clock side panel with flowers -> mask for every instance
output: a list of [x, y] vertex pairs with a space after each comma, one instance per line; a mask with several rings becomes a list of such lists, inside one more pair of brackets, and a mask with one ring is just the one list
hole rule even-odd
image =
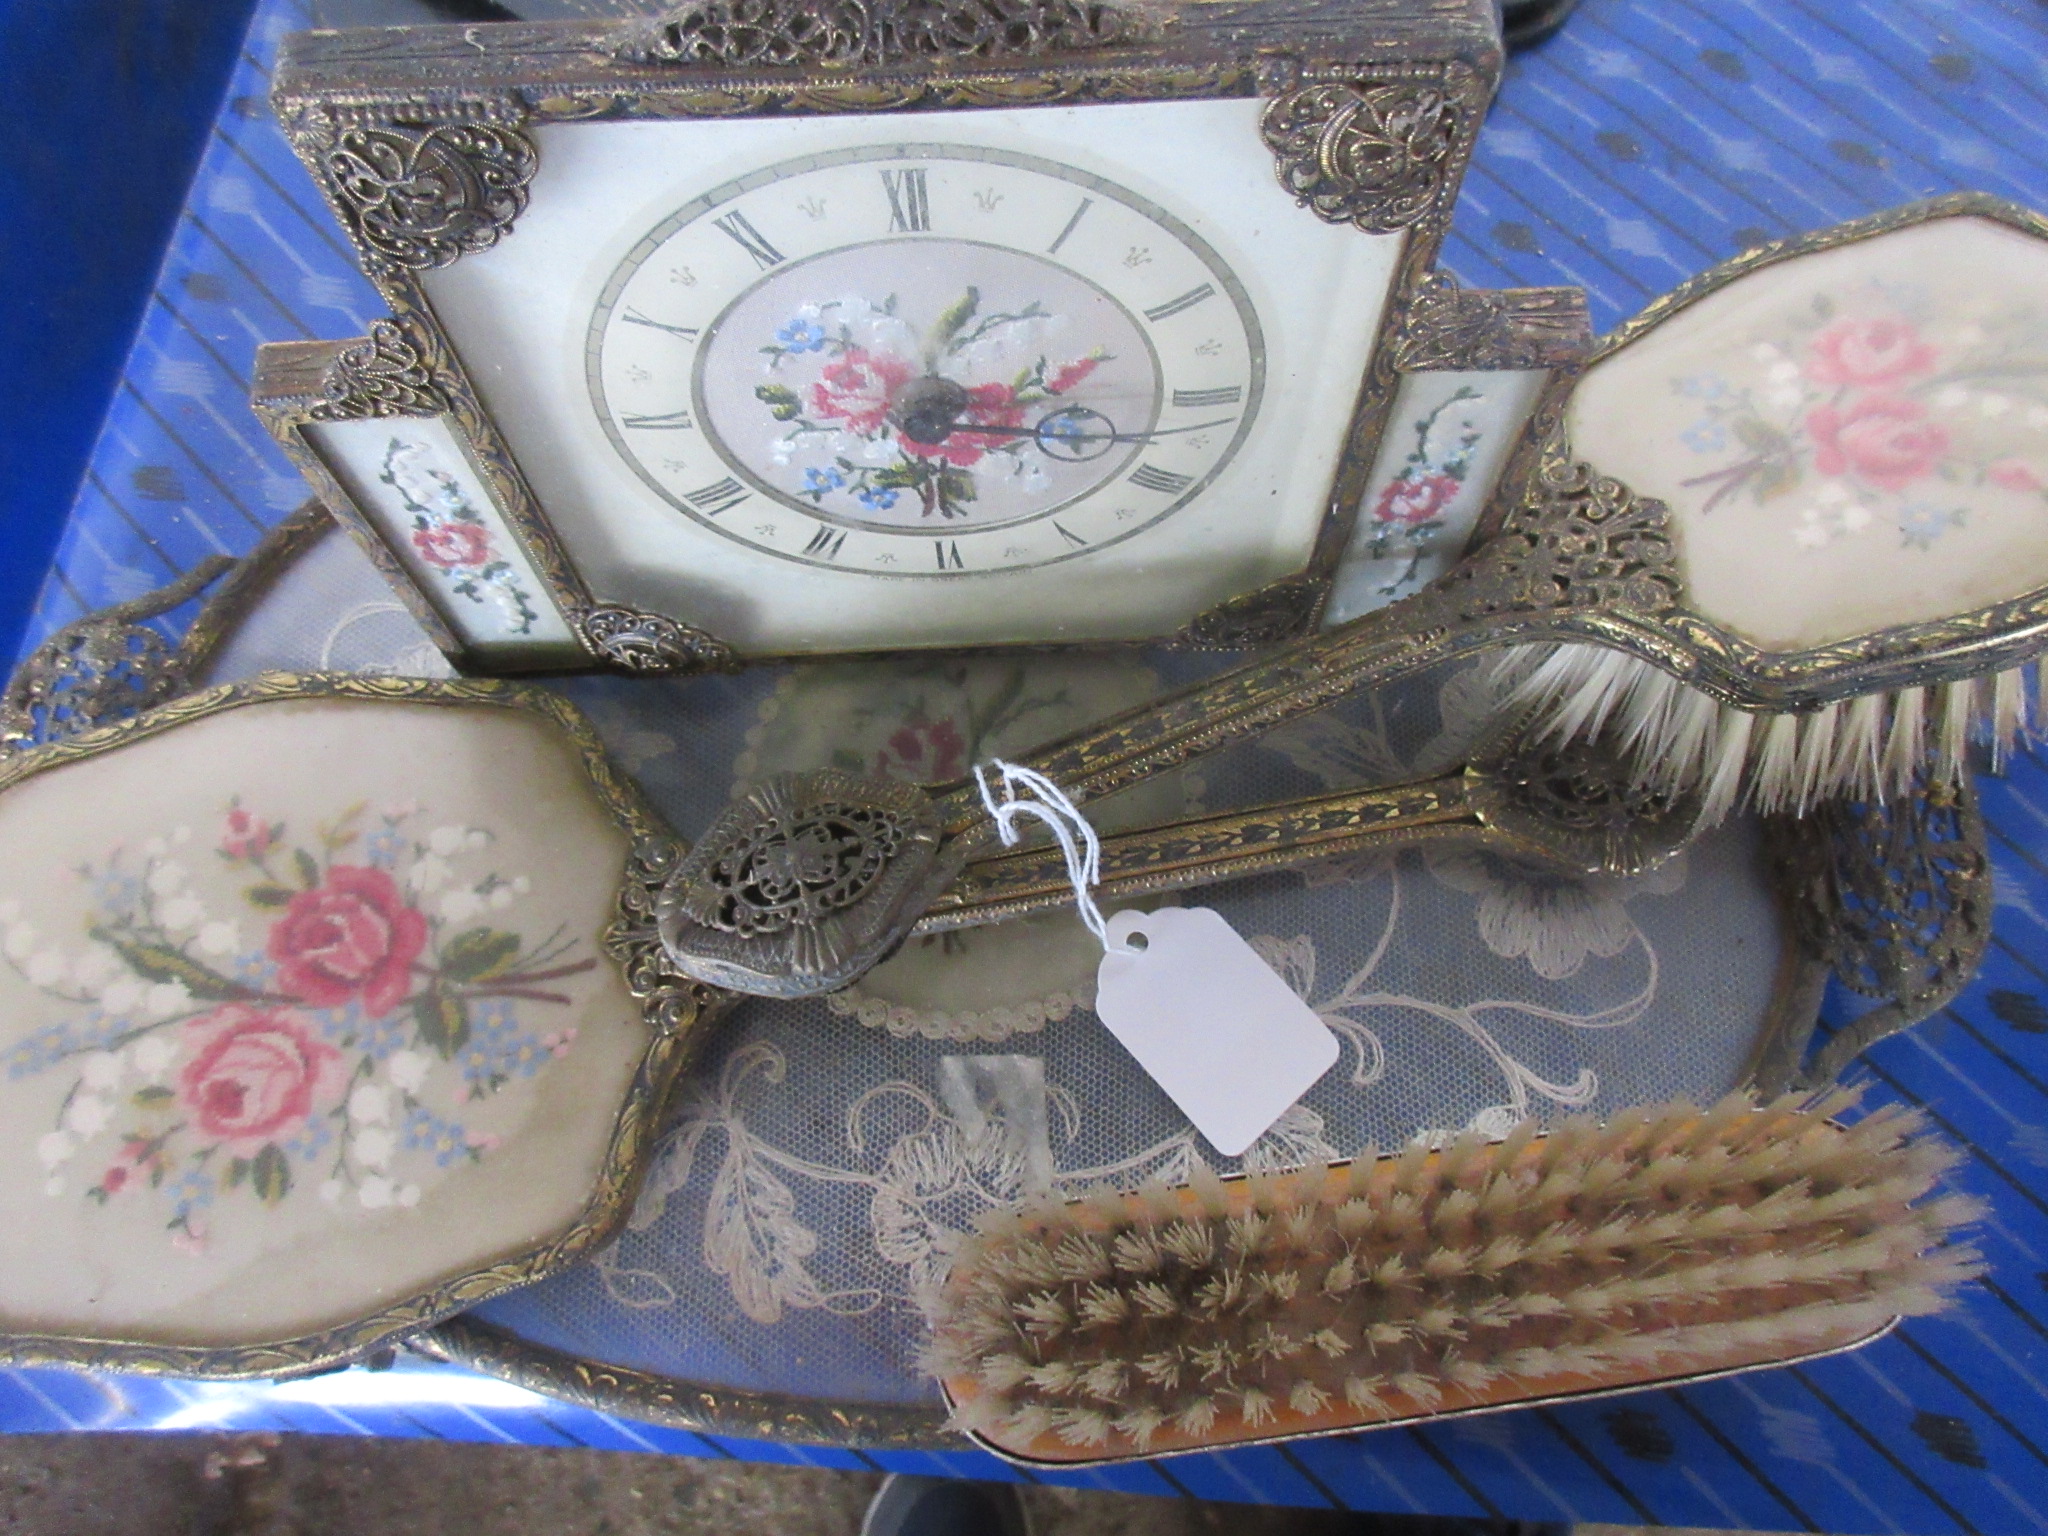
[[203, 1251], [217, 1213], [235, 1201], [259, 1209], [307, 1199], [362, 1213], [416, 1204], [438, 1171], [488, 1158], [498, 1138], [465, 1122], [504, 1088], [540, 1075], [574, 1047], [573, 991], [597, 963], [582, 939], [518, 919], [531, 877], [499, 866], [490, 828], [439, 823], [423, 806], [351, 804], [316, 826], [270, 819], [255, 800], [230, 800], [210, 842], [181, 827], [75, 867], [86, 901], [86, 943], [70, 949], [41, 937], [34, 912], [18, 899], [0, 905], [0, 959], [67, 1016], [0, 1049], [0, 1075], [9, 1081], [57, 1077], [65, 1089], [36, 1147], [48, 1195], [97, 1203], [152, 1202], [173, 1245]]

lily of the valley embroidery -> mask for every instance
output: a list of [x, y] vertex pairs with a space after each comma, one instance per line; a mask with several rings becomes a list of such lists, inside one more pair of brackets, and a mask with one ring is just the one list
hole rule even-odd
[[0, 1072], [12, 1081], [64, 1072], [73, 1078], [37, 1148], [49, 1193], [100, 1202], [154, 1200], [179, 1247], [204, 1247], [214, 1209], [232, 1199], [272, 1206], [307, 1196], [364, 1211], [415, 1205], [431, 1172], [489, 1155], [498, 1137], [465, 1123], [471, 1109], [570, 1051], [577, 1029], [561, 1019], [576, 979], [597, 965], [561, 928], [522, 933], [518, 916], [532, 880], [494, 867], [489, 829], [435, 824], [422, 807], [353, 805], [325, 824], [300, 831], [232, 801], [210, 848], [184, 827], [75, 869], [89, 896], [85, 945], [68, 949], [42, 933], [24, 901], [0, 902], [0, 956], [23, 982], [64, 1005], [72, 1016], [0, 1050]]

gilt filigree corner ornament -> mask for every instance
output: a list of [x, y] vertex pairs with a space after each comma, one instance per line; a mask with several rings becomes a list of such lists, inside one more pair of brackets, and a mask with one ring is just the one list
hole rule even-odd
[[1313, 625], [1326, 589], [1318, 578], [1296, 577], [1283, 579], [1219, 605], [1199, 615], [1172, 638], [1171, 645], [1184, 649], [1241, 649], [1279, 643], [1306, 634]]
[[440, 415], [451, 409], [447, 395], [435, 381], [426, 360], [393, 320], [379, 320], [371, 324], [369, 335], [338, 352], [320, 383], [321, 399], [307, 408], [306, 418], [313, 421], [340, 421], [383, 417]]
[[917, 60], [1032, 58], [1129, 44], [1154, 38], [1162, 28], [1160, 18], [1144, 7], [1096, 0], [695, 0], [649, 20], [624, 24], [612, 55], [627, 64], [726, 67], [887, 66]]
[[1431, 600], [1456, 612], [1461, 619], [1564, 609], [1623, 609], [1640, 616], [1677, 617], [1684, 606], [1684, 582], [1667, 506], [1571, 457], [1560, 435], [1544, 448], [1528, 496], [1512, 510], [1480, 558], [1450, 573]]
[[236, 565], [231, 557], [215, 556], [202, 561], [173, 582], [139, 598], [99, 610], [56, 631], [23, 661], [0, 695], [0, 753], [66, 740], [89, 730], [135, 716], [186, 691], [190, 679], [183, 651], [146, 623], [188, 601]]
[[623, 605], [599, 605], [586, 610], [576, 617], [577, 628], [589, 650], [600, 660], [618, 670], [640, 676], [679, 676], [731, 670], [738, 664], [733, 649], [704, 630], [665, 617]]
[[382, 270], [423, 271], [446, 266], [463, 255], [488, 250], [507, 234], [527, 204], [529, 185], [540, 163], [533, 138], [517, 126], [483, 122], [457, 122], [423, 126], [380, 123], [341, 128], [320, 152], [320, 162], [344, 220], [357, 239], [373, 277]]
[[637, 840], [629, 854], [614, 918], [603, 934], [602, 947], [620, 966], [630, 993], [642, 1004], [645, 1019], [656, 1029], [669, 1034], [680, 1033], [727, 1000], [724, 994], [681, 973], [669, 962], [661, 942], [658, 920], [659, 895], [687, 853], [686, 845], [672, 837], [652, 836]]
[[933, 802], [915, 786], [828, 769], [774, 775], [734, 801], [672, 872], [658, 900], [659, 931], [670, 965], [699, 980], [762, 996], [808, 996], [849, 983], [894, 947], [955, 872], [960, 858], [941, 857], [942, 827]]
[[1291, 195], [1326, 221], [1351, 224], [1369, 234], [1397, 233], [1417, 223], [1438, 206], [1461, 161], [1460, 149], [1477, 109], [1458, 89], [1433, 79], [1385, 81], [1330, 81], [1299, 85], [1276, 96], [1262, 111], [1259, 131], [1275, 158], [1278, 178]]
[[1464, 289], [1450, 273], [1438, 271], [1417, 287], [1392, 350], [1392, 366], [1404, 373], [1439, 370], [1546, 371], [1577, 367], [1589, 355], [1593, 341], [1585, 290], [1573, 287], [1484, 290]]

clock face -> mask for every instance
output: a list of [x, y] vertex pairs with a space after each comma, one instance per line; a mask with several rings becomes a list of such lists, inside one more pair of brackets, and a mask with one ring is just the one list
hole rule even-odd
[[1244, 286], [1203, 239], [1163, 209], [1102, 177], [1037, 157], [966, 145], [902, 144], [808, 155], [729, 181], [668, 216], [633, 247], [602, 290], [589, 322], [586, 359], [591, 398], [605, 433], [635, 472], [681, 514], [760, 551], [794, 561], [885, 576], [956, 578], [1080, 558], [1155, 525], [1194, 501], [1243, 444], [1262, 401], [1265, 342]]

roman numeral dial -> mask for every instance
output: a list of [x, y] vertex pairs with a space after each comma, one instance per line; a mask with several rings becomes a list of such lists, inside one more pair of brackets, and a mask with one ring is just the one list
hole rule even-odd
[[1174, 542], [1216, 521], [1177, 518], [1189, 506], [1228, 506], [1227, 479], [1261, 412], [1265, 361], [1260, 321], [1242, 281], [1188, 221], [1108, 177], [1005, 148], [944, 142], [940, 115], [887, 119], [874, 140], [751, 167], [725, 183], [696, 187], [618, 263], [593, 309], [584, 353], [592, 403], [635, 493], [650, 498], [681, 540], [712, 540], [710, 566], [730, 565], [736, 543], [765, 571], [789, 573], [860, 603], [856, 582], [974, 586], [1043, 565], [1082, 570], [1127, 558], [1151, 570], [1186, 569], [1201, 556]]
[[931, 225], [927, 170], [920, 168], [899, 170], [884, 169], [880, 172], [889, 205], [889, 229], [894, 232], [929, 232]]

